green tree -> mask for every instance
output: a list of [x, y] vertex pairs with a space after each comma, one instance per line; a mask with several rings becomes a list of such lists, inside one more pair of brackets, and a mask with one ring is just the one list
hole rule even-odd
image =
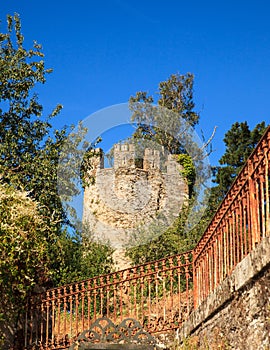
[[[226, 150], [219, 162], [220, 166], [213, 168], [213, 182], [218, 185], [205, 190], [207, 203], [203, 204], [205, 209], [199, 223], [193, 227], [187, 232], [184, 224], [185, 220], [189, 220], [189, 212], [196, 195], [193, 190], [197, 175], [204, 177], [203, 164], [204, 151], [205, 146], [209, 146], [209, 139], [201, 149], [192, 141], [189, 132], [184, 134], [184, 140], [179, 136], [182, 126], [180, 120], [187, 120], [193, 128], [198, 122], [199, 116], [194, 112], [193, 93], [193, 76], [189, 74], [185, 76], [178, 76], [172, 75], [167, 82], [160, 83], [158, 105], [167, 108], [169, 112], [159, 113], [152, 106], [154, 99], [145, 92], [140, 92], [130, 99], [133, 120], [138, 126], [134, 134], [134, 139], [153, 141], [165, 147], [169, 152], [178, 154], [179, 162], [185, 166], [183, 174], [188, 180], [190, 197], [188, 206], [182, 211], [173, 226], [146, 245], [128, 249], [127, 253], [136, 264], [162, 257], [166, 255], [179, 253], [194, 247], [206, 228], [228, 190], [262, 135], [265, 129], [265, 122], [260, 123], [251, 131], [246, 121], [242, 123], [236, 122], [225, 135], [224, 139]], [[189, 158], [191, 149], [193, 156]], [[185, 145], [189, 147], [188, 152]]]
[[173, 111], [188, 122], [191, 126], [195, 126], [199, 120], [199, 116], [194, 110], [195, 104], [193, 100], [193, 96], [194, 74], [188, 73], [184, 75], [177, 74], [173, 74], [167, 79], [169, 80], [164, 81], [159, 84], [159, 91], [160, 97], [158, 100], [159, 105]]
[[32, 49], [27, 50], [23, 47], [24, 39], [21, 33], [21, 25], [19, 17], [7, 16], [8, 24], [8, 32], [0, 35], [0, 141], [0, 164], [1, 182], [11, 184], [16, 187], [30, 192], [30, 196], [36, 199], [44, 206], [42, 210], [47, 211], [47, 216], [51, 219], [52, 212], [59, 224], [66, 219], [54, 187], [56, 172], [51, 170], [56, 167], [60, 145], [66, 137], [66, 130], [55, 131], [54, 136], [50, 136], [51, 128], [50, 120], [59, 113], [62, 107], [58, 105], [47, 118], [42, 118], [43, 106], [38, 102], [38, 98], [33, 89], [39, 83], [44, 84], [46, 80], [46, 75], [53, 70], [45, 68], [44, 55], [41, 51], [41, 46], [35, 43]]
[[[27, 51], [24, 47], [24, 39], [21, 33], [21, 24], [19, 16], [7, 16], [8, 24], [7, 34], [0, 34], [0, 143], [0, 166], [1, 182], [11, 184], [15, 188], [22, 189], [28, 192], [30, 197], [40, 202], [39, 211], [48, 222], [53, 224], [49, 226], [59, 235], [59, 241], [68, 246], [64, 250], [75, 242], [78, 235], [71, 236], [63, 229], [63, 225], [72, 225], [67, 214], [67, 208], [63, 208], [59, 192], [61, 192], [63, 199], [67, 201], [80, 192], [77, 183], [81, 176], [79, 163], [85, 150], [90, 146], [86, 143], [81, 145], [86, 131], [80, 124], [76, 131], [73, 127], [53, 130], [51, 122], [54, 117], [58, 115], [63, 106], [58, 105], [49, 116], [43, 117], [43, 106], [39, 103], [35, 88], [38, 84], [45, 84], [47, 74], [51, 73], [52, 69], [45, 69], [44, 55], [41, 50], [41, 46], [35, 42], [33, 48]], [[51, 242], [51, 252], [52, 270], [56, 272], [54, 280], [56, 284], [59, 276], [58, 266], [63, 258], [59, 252], [59, 247]]]
[[224, 141], [226, 147], [224, 155], [220, 158], [219, 163], [222, 165], [213, 168], [213, 181], [216, 185], [209, 189], [209, 198], [206, 209], [198, 225], [192, 230], [191, 234], [199, 239], [215, 214], [218, 207], [226, 195], [230, 187], [259, 141], [266, 129], [265, 122], [262, 122], [256, 125], [253, 130], [250, 130], [247, 122], [241, 122], [243, 123], [235, 122], [225, 134], [223, 142]]
[[[169, 153], [176, 154], [185, 152], [183, 145], [180, 140], [183, 129], [187, 129], [187, 127], [193, 127], [199, 122], [199, 116], [194, 110], [195, 105], [193, 99], [193, 91], [194, 77], [190, 72], [184, 75], [176, 74], [171, 75], [166, 81], [160, 82], [157, 102], [159, 109], [152, 105], [155, 101], [154, 96], [149, 96], [143, 91], [137, 92], [135, 96], [130, 97], [130, 108], [132, 112], [131, 120], [138, 125], [133, 136], [134, 139], [147, 139], [160, 145], [164, 146]], [[187, 137], [187, 132], [184, 136]]]
[[21, 25], [19, 17], [7, 16], [8, 26], [7, 33], [0, 35], [0, 137], [0, 165], [1, 183], [10, 185], [15, 189], [27, 191], [29, 196], [39, 202], [39, 212], [50, 229], [43, 233], [49, 244], [51, 267], [57, 277], [58, 251], [56, 242], [52, 238], [51, 233], [60, 235], [62, 231], [62, 225], [68, 222], [57, 191], [57, 167], [60, 149], [66, 138], [66, 129], [53, 131], [50, 120], [60, 112], [61, 106], [57, 106], [47, 118], [42, 116], [43, 109], [34, 90], [37, 84], [44, 84], [46, 75], [51, 72], [50, 68], [46, 70], [40, 45], [34, 43], [33, 49], [27, 50], [23, 47], [24, 39], [21, 33]]
[[[41, 50], [41, 46], [35, 42], [32, 48], [28, 50], [24, 48], [24, 40], [21, 30], [21, 21], [17, 14], [13, 16], [7, 15], [8, 24], [7, 33], [0, 33], [0, 158], [0, 181], [12, 186], [17, 189], [27, 191], [29, 196], [39, 202], [39, 211], [50, 227], [64, 242], [63, 233], [67, 240], [69, 235], [62, 228], [71, 224], [66, 211], [59, 196], [60, 191], [66, 201], [80, 192], [78, 185], [81, 174], [80, 161], [85, 151], [90, 146], [84, 141], [84, 136], [87, 130], [80, 124], [76, 131], [73, 127], [54, 130], [51, 123], [53, 118], [58, 115], [63, 106], [57, 105], [50, 115], [43, 117], [43, 107], [38, 101], [38, 97], [35, 91], [36, 85], [45, 83], [47, 74], [51, 73], [52, 69], [45, 69], [44, 56]], [[54, 248], [54, 244], [51, 244], [53, 269], [57, 270], [55, 263], [58, 255]], [[49, 234], [47, 238], [50, 241]]]
[[58, 284], [62, 285], [100, 275], [106, 274], [111, 272], [113, 267], [113, 260], [112, 258], [113, 250], [109, 243], [94, 238], [92, 233], [87, 226], [82, 226], [84, 227], [72, 234], [72, 237], [67, 234], [63, 233], [60, 239], [61, 243], [60, 262]]
[[39, 203], [28, 197], [28, 193], [16, 190], [11, 186], [0, 184], [0, 286], [1, 284], [0, 293], [1, 302], [0, 309], [0, 328], [7, 337], [9, 326], [16, 328], [20, 321], [20, 315], [25, 306], [27, 296], [34, 291], [39, 291], [40, 286], [45, 286], [50, 279], [50, 258], [48, 246], [48, 240], [44, 238], [50, 236], [50, 241], [57, 241], [55, 234], [48, 225], [47, 221], [39, 212]]
[[265, 122], [258, 123], [253, 130], [250, 130], [247, 122], [243, 122], [241, 123], [237, 122], [232, 125], [230, 130], [225, 133], [224, 141], [226, 148], [224, 155], [220, 158], [219, 162], [221, 166], [214, 168], [214, 176], [215, 174], [214, 182], [219, 185], [213, 191], [213, 195], [218, 196], [218, 202], [223, 199], [238, 174], [244, 165], [247, 159], [257, 144], [266, 129]]
[[[80, 175], [80, 168], [77, 161], [81, 159], [82, 152], [89, 146], [87, 144], [81, 145], [85, 131], [80, 125], [76, 133], [71, 126], [71, 133], [68, 138], [69, 129], [53, 130], [51, 121], [60, 111], [62, 107], [58, 105], [47, 118], [43, 116], [43, 107], [39, 102], [35, 89], [38, 84], [45, 84], [47, 75], [53, 70], [45, 68], [44, 57], [40, 46], [35, 41], [32, 48], [28, 50], [24, 48], [24, 40], [21, 30], [21, 23], [18, 15], [7, 16], [7, 33], [0, 33], [0, 181], [1, 191], [0, 206], [1, 238], [0, 249], [1, 255], [0, 272], [1, 292], [2, 300], [6, 300], [7, 304], [3, 303], [4, 308], [1, 312], [6, 315], [7, 306], [16, 311], [12, 319], [17, 318], [16, 313], [23, 310], [26, 296], [34, 292], [82, 277], [92, 277], [91, 273], [98, 274], [98, 267], [101, 273], [108, 270], [108, 258], [111, 249], [100, 244], [92, 245], [98, 250], [84, 255], [82, 234], [81, 230], [70, 232], [71, 224], [58, 193], [59, 186], [65, 189], [65, 199], [70, 198], [78, 193], [77, 181]], [[95, 270], [92, 266], [94, 259], [89, 259], [92, 255], [97, 257], [100, 264]], [[62, 177], [59, 185], [58, 177], [65, 169], [66, 173]], [[68, 155], [64, 152], [66, 148], [70, 149]]]
[[[135, 239], [135, 244], [133, 246], [127, 247], [126, 254], [131, 260], [134, 265], [142, 264], [156, 260], [161, 259], [165, 257], [185, 252], [191, 249], [195, 245], [196, 241], [194, 243], [194, 237], [190, 235], [186, 235], [185, 226], [189, 208], [187, 205], [182, 208], [181, 212], [171, 227], [167, 228], [161, 230], [161, 234], [158, 234], [160, 227], [153, 227], [149, 229], [153, 231], [152, 233], [153, 239], [150, 238], [146, 244], [140, 244], [140, 237], [146, 237], [146, 232], [138, 232], [133, 239]], [[130, 242], [132, 243], [132, 239]]]
[[[166, 152], [177, 155], [177, 160], [183, 167], [182, 174], [186, 180], [189, 188], [189, 201], [179, 214], [179, 216], [171, 227], [163, 228], [160, 235], [157, 234], [161, 227], [153, 227], [153, 239], [147, 244], [136, 246], [132, 245], [133, 236], [130, 243], [132, 247], [127, 249], [127, 254], [132, 260], [134, 264], [136, 264], [161, 258], [167, 255], [177, 254], [190, 249], [194, 246], [196, 239], [192, 234], [188, 232], [186, 225], [188, 220], [192, 221], [195, 217], [191, 215], [194, 206], [196, 206], [199, 184], [202, 184], [209, 176], [208, 169], [205, 168], [204, 159], [207, 156], [208, 146], [211, 140], [200, 146], [194, 138], [194, 128], [199, 121], [199, 115], [194, 111], [195, 105], [193, 98], [193, 93], [194, 77], [190, 72], [184, 75], [176, 74], [171, 75], [167, 80], [160, 83], [158, 91], [157, 105], [154, 105], [155, 98], [142, 91], [130, 98], [130, 108], [132, 112], [132, 120], [137, 126], [133, 135], [133, 142], [140, 147], [157, 148]], [[149, 236], [149, 233], [135, 233], [134, 235], [138, 243], [140, 235]]]

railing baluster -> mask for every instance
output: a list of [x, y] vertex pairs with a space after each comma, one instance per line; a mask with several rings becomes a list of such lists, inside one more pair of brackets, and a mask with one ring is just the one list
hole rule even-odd
[[173, 310], [174, 306], [173, 293], [174, 295], [173, 291], [174, 277], [173, 279], [174, 268], [173, 257], [171, 257], [168, 259], [169, 263], [169, 294], [168, 296], [169, 310], [171, 310], [170, 314], [171, 312], [170, 318], [173, 318]]
[[50, 307], [49, 292], [47, 292], [46, 295], [46, 305], [45, 303], [46, 307], [46, 339], [45, 346], [48, 346], [49, 340], [49, 329], [50, 313]]
[[[43, 339], [44, 325], [43, 321], [44, 317], [44, 305], [45, 304], [41, 303], [40, 308], [41, 312], [40, 319], [40, 342], [43, 343]], [[38, 325], [37, 326], [38, 328]]]
[[73, 304], [72, 291], [72, 287], [70, 287], [69, 293], [70, 291], [69, 302], [69, 309], [70, 313], [69, 322], [69, 331], [70, 335], [69, 333], [70, 338], [73, 337]]
[[165, 260], [163, 260], [162, 263], [162, 271], [161, 275], [162, 283], [162, 291], [163, 299], [161, 296], [160, 300], [164, 299], [163, 300], [163, 316], [164, 322], [166, 319], [166, 306], [167, 302], [166, 293], [166, 271]]
[[[93, 314], [94, 312], [93, 316], [93, 320], [95, 321], [97, 317], [97, 281], [95, 277], [94, 282], [93, 299], [94, 305]], [[107, 316], [108, 318], [108, 313], [109, 305], [108, 294], [107, 296]]]
[[81, 284], [81, 314], [82, 330], [86, 329], [85, 328], [85, 285], [83, 281]]
[[63, 328], [64, 333], [63, 331], [64, 338], [66, 336], [67, 332], [67, 300], [66, 293], [67, 295], [66, 287], [64, 287], [63, 290], [63, 324], [64, 322], [63, 327]]
[[118, 291], [120, 288], [119, 295], [119, 316], [121, 320], [123, 317], [123, 290], [124, 284], [123, 279], [124, 279], [123, 275], [123, 271], [120, 271], [119, 274], [119, 280], [120, 282]]
[[140, 311], [140, 316], [141, 324], [143, 324], [145, 312], [144, 314], [144, 306], [145, 298], [144, 294], [145, 278], [145, 273], [144, 268], [142, 265], [140, 268], [140, 296], [141, 300]]
[[247, 209], [247, 197], [245, 197], [243, 201], [243, 225], [244, 243], [244, 256], [247, 255], [248, 249], [248, 236], [247, 234], [248, 230], [248, 226]]
[[60, 307], [61, 305], [61, 295], [60, 288], [57, 289], [57, 293], [56, 302], [57, 310], [56, 323], [57, 321], [56, 330], [56, 337], [55, 335], [56, 340], [56, 344], [58, 344], [60, 339], [60, 331], [61, 319], [60, 321], [61, 313]]
[[52, 319], [52, 336], [51, 336], [53, 341], [55, 341], [55, 290], [52, 290], [51, 303], [52, 307], [51, 311], [52, 309], [51, 321]]
[[134, 312], [134, 316], [133, 317], [137, 319], [138, 315], [137, 304], [137, 279], [139, 276], [137, 273], [137, 269], [135, 266], [133, 269], [133, 275], [134, 277], [132, 282], [133, 288], [133, 304], [134, 304], [133, 308]]
[[88, 329], [90, 328], [91, 322], [90, 324], [91, 316], [91, 283], [89, 280], [87, 283], [87, 321]]
[[116, 291], [117, 285], [118, 284], [114, 283], [113, 288], [113, 316], [114, 322], [116, 322], [117, 308], [118, 304], [117, 306], [117, 293]]
[[[150, 264], [148, 264], [147, 267], [148, 277], [147, 275], [148, 287], [147, 303], [148, 307], [148, 324], [150, 324], [151, 318], [151, 282], [152, 278], [151, 277], [152, 273]], [[156, 280], [154, 277], [154, 281], [156, 282]], [[157, 295], [157, 292], [156, 293]]]
[[265, 151], [265, 188], [266, 194], [265, 198], [266, 202], [266, 234], [267, 236], [270, 235], [270, 204], [269, 195], [270, 191], [269, 180], [269, 149]]
[[76, 334], [75, 335], [77, 336], [79, 330], [78, 327], [79, 309], [78, 311], [79, 305], [79, 298], [78, 300], [79, 294], [79, 286], [77, 282], [75, 285], [75, 330]]

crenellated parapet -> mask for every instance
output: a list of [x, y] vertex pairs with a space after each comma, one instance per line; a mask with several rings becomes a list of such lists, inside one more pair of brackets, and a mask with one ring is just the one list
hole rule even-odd
[[[113, 169], [114, 171], [125, 168], [128, 169], [141, 169], [147, 171], [153, 171], [158, 170], [168, 174], [174, 174], [179, 171], [179, 165], [175, 160], [174, 155], [170, 154], [165, 155], [160, 153], [162, 152], [155, 149], [145, 148], [142, 155], [138, 155], [134, 144], [127, 144], [129, 143], [121, 144], [119, 143], [114, 145], [113, 152]], [[98, 149], [92, 150], [93, 156], [90, 161], [91, 167], [90, 173], [95, 176], [97, 171], [104, 169], [104, 151], [100, 148], [96, 148]], [[165, 164], [160, 164], [163, 162]]]
[[135, 168], [136, 166], [136, 155], [135, 148], [134, 144], [118, 144], [114, 145], [114, 169], [117, 169], [121, 167]]
[[159, 150], [157, 150], [146, 148], [144, 152], [143, 164], [143, 168], [144, 170], [157, 169], [161, 169], [161, 155]]
[[89, 168], [87, 172], [90, 177], [96, 177], [97, 175], [97, 171], [101, 169], [104, 169], [104, 153], [102, 149], [101, 148], [97, 148], [89, 151], [88, 158], [89, 156]]

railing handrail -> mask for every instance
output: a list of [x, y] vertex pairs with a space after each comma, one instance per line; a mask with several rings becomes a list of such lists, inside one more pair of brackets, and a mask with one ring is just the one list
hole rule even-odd
[[[108, 273], [107, 274], [97, 275], [93, 277], [87, 279], [75, 281], [70, 283], [47, 289], [47, 290], [38, 294], [43, 294], [49, 292], [57, 291], [61, 288], [67, 288], [73, 286], [75, 286], [79, 284], [88, 283], [97, 279], [106, 278], [111, 277], [116, 274], [123, 274], [126, 272], [131, 271], [135, 269], [139, 269], [148, 265], [155, 264], [159, 263], [163, 261], [176, 258], [182, 256], [189, 255], [189, 253], [192, 257], [193, 251], [194, 250], [189, 250], [182, 253], [172, 255], [156, 260], [155, 260], [138, 265], [135, 265], [128, 268]], [[126, 278], [125, 281], [131, 280], [133, 279], [131, 276], [130, 278]], [[187, 264], [182, 264], [183, 267]], [[192, 264], [192, 261], [189, 263]]]
[[[258, 150], [261, 146], [263, 141], [267, 136], [270, 131], [270, 124], [266, 129], [263, 135], [260, 140], [256, 146], [233, 182], [230, 188], [221, 202], [218, 207], [216, 211], [201, 237], [196, 245], [193, 250], [194, 256], [193, 254], [193, 259], [196, 260], [197, 256], [203, 251], [208, 242], [211, 238], [218, 223], [214, 223], [215, 219], [217, 218], [220, 211], [225, 207], [227, 209], [221, 215], [217, 221], [220, 222], [229, 208], [226, 204], [228, 197], [232, 194], [233, 199], [231, 200], [231, 204], [237, 195], [241, 190], [243, 188], [243, 184], [241, 182], [240, 189], [235, 194], [234, 191], [237, 185], [241, 176], [243, 176], [246, 170], [248, 170], [248, 163], [258, 152]], [[212, 231], [208, 233], [212, 226], [213, 226]], [[246, 177], [245, 182], [249, 179]]]

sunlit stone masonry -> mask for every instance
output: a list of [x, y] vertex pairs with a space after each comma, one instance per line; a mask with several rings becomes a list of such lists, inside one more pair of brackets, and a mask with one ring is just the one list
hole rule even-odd
[[164, 152], [157, 150], [146, 148], [142, 156], [138, 157], [134, 144], [115, 144], [113, 150], [113, 168], [104, 168], [104, 152], [100, 149], [93, 150], [94, 154], [91, 160], [88, 176], [94, 179], [90, 185], [85, 188], [84, 199], [83, 221], [88, 224], [90, 230], [95, 237], [108, 240], [116, 250], [117, 259], [121, 260], [119, 252], [128, 244], [143, 244], [160, 234], [175, 220], [188, 196], [188, 186], [181, 173], [182, 168], [171, 154], [164, 156]]

